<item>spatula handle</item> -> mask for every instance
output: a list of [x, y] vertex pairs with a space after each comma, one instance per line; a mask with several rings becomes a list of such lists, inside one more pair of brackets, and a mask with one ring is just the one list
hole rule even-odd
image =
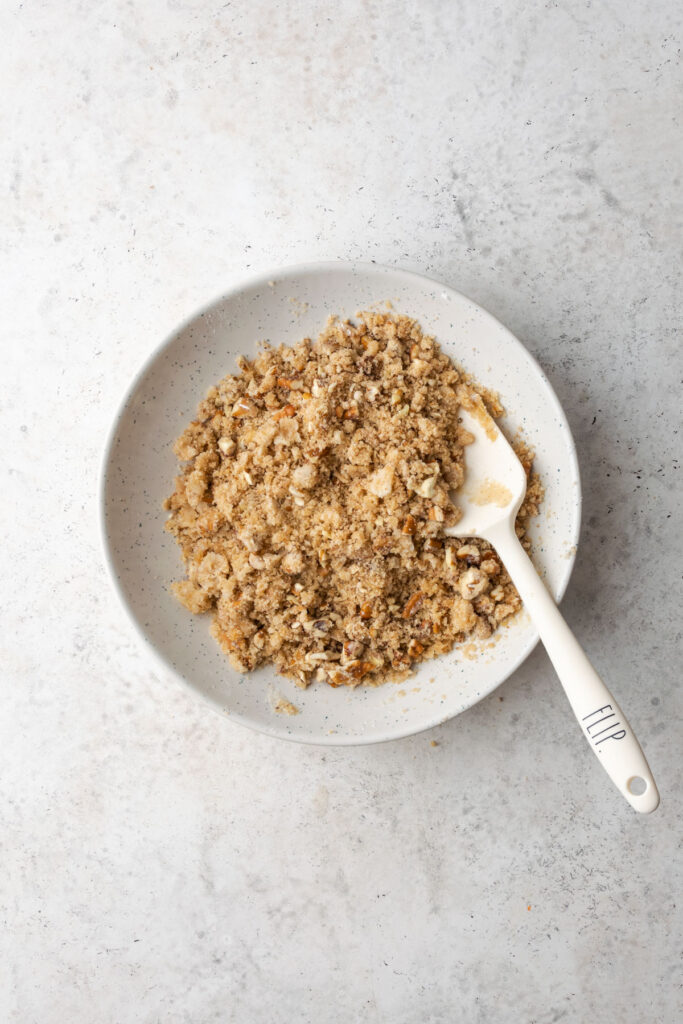
[[659, 804], [659, 794], [653, 777], [642, 750], [629, 724], [615, 700], [591, 664], [545, 587], [511, 526], [505, 524], [486, 538], [494, 544], [526, 608], [538, 631], [588, 743], [619, 790], [635, 810], [645, 813], [653, 812]]

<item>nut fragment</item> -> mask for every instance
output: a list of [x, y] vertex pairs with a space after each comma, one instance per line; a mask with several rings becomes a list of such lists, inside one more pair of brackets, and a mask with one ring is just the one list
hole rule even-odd
[[234, 404], [232, 411], [232, 416], [238, 418], [254, 416], [258, 411], [257, 407], [247, 398], [241, 398]]
[[390, 465], [386, 465], [373, 473], [367, 480], [365, 486], [368, 491], [377, 497], [382, 498], [387, 497], [392, 491], [394, 479], [394, 468]]
[[403, 525], [402, 530], [403, 534], [411, 535], [415, 534], [417, 527], [417, 523], [414, 517], [409, 514], [406, 519]]
[[259, 393], [264, 394], [269, 394], [275, 387], [277, 375], [277, 370], [275, 366], [270, 366], [261, 381], [258, 388]]
[[343, 645], [343, 659], [348, 660], [359, 659], [363, 654], [365, 650], [365, 646], [358, 641], [352, 640], [346, 640]]
[[329, 653], [325, 651], [318, 651], [316, 652], [311, 652], [306, 655], [306, 661], [311, 665], [315, 665], [321, 662], [324, 662], [330, 659]]
[[360, 610], [360, 618], [364, 620], [370, 619], [372, 616], [372, 605], [368, 602], [366, 602], [361, 605]]
[[401, 614], [404, 619], [410, 618], [416, 612], [418, 608], [424, 600], [424, 596], [421, 592], [417, 592], [411, 596], [404, 607]]
[[236, 447], [236, 442], [232, 439], [228, 437], [221, 437], [218, 442], [218, 447], [223, 454], [228, 455], [234, 451]]
[[290, 404], [288, 404], [273, 412], [272, 417], [273, 419], [278, 420], [282, 419], [286, 417], [291, 417], [296, 414], [296, 410], [294, 406]]
[[425, 540], [424, 545], [424, 550], [429, 552], [433, 552], [439, 550], [443, 547], [443, 541], [437, 538], [430, 537]]
[[348, 685], [350, 678], [347, 673], [338, 669], [328, 672], [327, 678], [328, 684], [335, 688], [344, 685]]
[[426, 498], [430, 498], [434, 495], [436, 487], [436, 483], [438, 476], [438, 468], [437, 471], [431, 476], [427, 478], [415, 489], [417, 494]]
[[371, 662], [358, 659], [350, 662], [345, 666], [345, 670], [355, 679], [359, 680], [363, 678], [366, 674], [372, 670], [373, 666]]
[[458, 581], [458, 588], [462, 597], [471, 601], [489, 587], [488, 576], [475, 566], [465, 571]]
[[260, 539], [259, 535], [245, 531], [238, 534], [238, 538], [247, 550], [253, 553], [258, 553], [260, 549]]
[[479, 550], [474, 544], [466, 544], [456, 550], [456, 557], [461, 560], [465, 561], [467, 565], [479, 565], [481, 557]]
[[444, 522], [444, 513], [442, 509], [438, 506], [433, 506], [429, 510], [428, 517], [431, 521], [440, 522], [438, 523]]

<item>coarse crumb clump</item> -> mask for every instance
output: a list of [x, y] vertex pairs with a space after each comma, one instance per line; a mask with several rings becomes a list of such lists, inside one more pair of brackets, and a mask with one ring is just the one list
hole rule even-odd
[[[353, 322], [331, 318], [315, 344], [308, 337], [293, 347], [268, 348], [254, 359], [239, 358], [240, 374], [226, 376], [200, 404], [197, 417], [176, 441], [175, 452], [183, 464], [173, 495], [164, 504], [171, 513], [166, 526], [180, 546], [188, 577], [172, 586], [177, 597], [192, 613], [213, 612], [212, 633], [237, 669], [245, 672], [270, 662], [304, 688], [316, 679], [334, 686], [378, 683], [407, 676], [412, 664], [449, 651], [456, 642], [487, 637], [522, 604], [495, 551], [485, 541], [445, 537], [442, 529], [456, 524], [460, 513], [448, 497], [464, 480], [464, 447], [473, 439], [459, 421], [459, 410], [475, 386], [407, 316], [364, 312]], [[528, 519], [537, 513], [543, 490], [531, 470], [532, 454], [522, 446], [516, 446], [530, 481], [516, 530], [526, 547]], [[503, 414], [497, 396], [477, 387], [493, 417]]]

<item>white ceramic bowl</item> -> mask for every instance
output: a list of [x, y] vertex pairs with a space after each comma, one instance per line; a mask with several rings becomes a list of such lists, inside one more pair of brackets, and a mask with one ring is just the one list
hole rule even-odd
[[[426, 332], [435, 335], [445, 351], [486, 385], [499, 391], [509, 414], [504, 424], [513, 431], [519, 427], [536, 451], [536, 464], [546, 488], [546, 498], [533, 532], [535, 558], [553, 595], [560, 600], [573, 568], [580, 523], [580, 485], [575, 448], [565, 416], [545, 375], [520, 342], [496, 319], [456, 291], [427, 278], [402, 270], [362, 263], [340, 262], [286, 268], [240, 286], [187, 321], [153, 353], [135, 378], [119, 410], [106, 447], [101, 480], [101, 521], [105, 555], [114, 584], [137, 630], [168, 671], [232, 720], [278, 737], [319, 744], [371, 743], [406, 736], [436, 725], [460, 713], [491, 692], [520, 665], [537, 643], [537, 635], [524, 612], [498, 634], [497, 642], [474, 660], [463, 649], [422, 664], [405, 684], [351, 690], [319, 684], [303, 692], [268, 668], [246, 676], [234, 671], [209, 634], [209, 618], [190, 615], [169, 592], [169, 583], [184, 576], [179, 551], [172, 537], [164, 531], [163, 499], [171, 492], [177, 462], [170, 446], [193, 416], [208, 387], [236, 368], [236, 356], [255, 352], [258, 340], [292, 343], [307, 335], [316, 336], [330, 313], [348, 317], [367, 307], [384, 308], [389, 299], [394, 309], [417, 318]], [[277, 715], [271, 706], [274, 689], [301, 709], [297, 716]]]

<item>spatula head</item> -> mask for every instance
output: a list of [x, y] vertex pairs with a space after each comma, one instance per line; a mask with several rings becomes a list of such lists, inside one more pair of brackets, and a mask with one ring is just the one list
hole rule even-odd
[[504, 524], [513, 524], [526, 491], [527, 479], [522, 464], [496, 424], [487, 411], [481, 398], [471, 392], [461, 409], [462, 424], [474, 437], [474, 442], [465, 448], [466, 475], [463, 486], [450, 497], [463, 513], [461, 520], [453, 527], [446, 530], [446, 534], [461, 537], [475, 536], [492, 541], [491, 533]]

